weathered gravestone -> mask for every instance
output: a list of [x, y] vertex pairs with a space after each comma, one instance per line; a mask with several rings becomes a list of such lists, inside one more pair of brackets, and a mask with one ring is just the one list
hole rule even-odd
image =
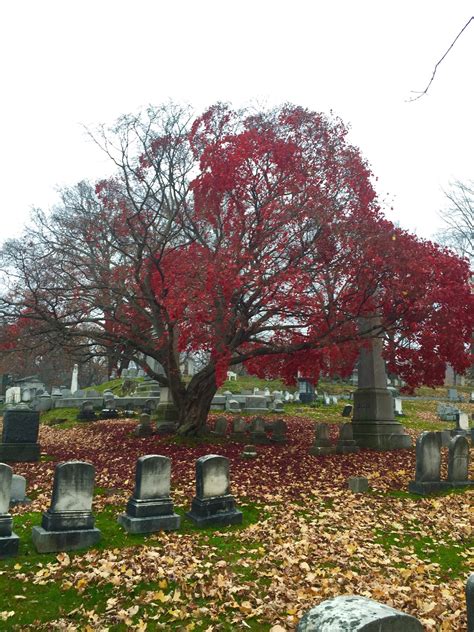
[[449, 401], [458, 401], [458, 394], [457, 389], [453, 388], [449, 388], [448, 391], [448, 397]]
[[469, 415], [465, 412], [459, 411], [456, 415], [456, 426], [453, 432], [453, 434], [465, 435], [469, 433]]
[[325, 455], [330, 454], [335, 452], [335, 446], [333, 446], [329, 435], [329, 428], [328, 424], [324, 423], [315, 423], [315, 436], [313, 444], [309, 451], [310, 454], [317, 455]]
[[25, 503], [26, 504], [32, 501], [26, 497], [26, 481], [25, 477], [18, 475], [13, 475], [12, 478], [10, 497], [10, 504], [12, 505]]
[[348, 489], [354, 493], [364, 493], [368, 491], [369, 485], [368, 479], [365, 477], [349, 477], [347, 480], [348, 485]]
[[172, 399], [172, 398], [169, 388], [165, 387], [160, 387], [160, 400], [156, 409], [157, 423], [156, 429], [158, 434], [167, 434], [174, 433], [176, 429], [179, 416], [178, 410]]
[[40, 446], [38, 442], [39, 424], [39, 412], [31, 410], [26, 404], [18, 404], [13, 408], [9, 408], [4, 412], [3, 421], [2, 443], [0, 445], [0, 460], [17, 462], [30, 461], [38, 461], [40, 457]]
[[423, 632], [424, 628], [420, 622], [414, 617], [365, 597], [354, 596], [350, 595], [337, 597], [324, 601], [307, 612], [299, 622], [296, 629], [297, 632]]
[[11, 516], [8, 512], [9, 508], [11, 492], [12, 476], [12, 468], [4, 463], [0, 463], [0, 559], [3, 559], [14, 556], [18, 553], [19, 539], [17, 535], [13, 533], [12, 528], [13, 521]]
[[242, 418], [235, 418], [232, 423], [232, 428], [231, 439], [239, 441], [245, 439], [245, 436], [247, 428], [245, 420]]
[[273, 424], [271, 439], [272, 442], [276, 443], [283, 444], [287, 443], [287, 425], [285, 421], [281, 419], [277, 419]]
[[229, 490], [229, 459], [218, 455], [207, 455], [196, 460], [196, 495], [193, 499], [191, 510], [186, 515], [196, 526], [201, 527], [213, 524], [223, 525], [238, 524], [242, 523], [242, 513], [235, 508], [235, 501]]
[[336, 446], [336, 453], [355, 453], [360, 451], [360, 449], [353, 438], [353, 428], [351, 423], [345, 423], [340, 426], [339, 435]]
[[222, 417], [220, 417], [216, 419], [214, 430], [210, 433], [219, 436], [225, 436], [227, 431], [227, 427], [228, 423], [226, 418]]
[[451, 432], [448, 430], [443, 430], [441, 431], [437, 431], [437, 433], [440, 437], [442, 447], [448, 447], [451, 440]]
[[264, 418], [256, 417], [252, 423], [251, 439], [253, 444], [257, 444], [261, 445], [270, 443], [270, 441], [266, 434], [265, 429], [265, 423], [263, 419]]
[[153, 430], [151, 424], [151, 419], [150, 414], [142, 413], [140, 416], [140, 422], [133, 432], [134, 436], [139, 437], [148, 437], [153, 434]]
[[284, 412], [284, 404], [282, 400], [276, 399], [275, 399], [272, 405], [272, 410], [277, 413], [281, 413]]
[[402, 417], [404, 416], [402, 404], [402, 399], [398, 397], [394, 397], [396, 398], [393, 398], [394, 406], [394, 413], [396, 417]]
[[91, 510], [94, 485], [94, 467], [89, 463], [78, 461], [71, 461], [57, 465], [54, 476], [52, 500], [50, 508], [43, 514], [41, 527], [35, 526], [32, 531], [33, 542], [38, 552], [52, 552], [74, 550], [92, 546], [100, 541], [100, 531], [94, 527], [94, 518]]
[[462, 436], [456, 436], [451, 439], [449, 446], [448, 467], [448, 482], [454, 487], [461, 487], [470, 485], [474, 485], [474, 481], [468, 481], [469, 463], [469, 443], [466, 437]]
[[416, 467], [415, 480], [409, 482], [409, 490], [411, 493], [424, 495], [444, 489], [449, 488], [449, 484], [440, 480], [441, 464], [441, 438], [439, 434], [435, 432], [422, 432], [419, 436], [416, 443]]
[[474, 572], [468, 578], [466, 584], [465, 593], [466, 597], [467, 613], [467, 632], [474, 632]]
[[137, 460], [136, 471], [135, 490], [126, 507], [126, 513], [119, 516], [117, 520], [129, 533], [147, 533], [162, 530], [174, 530], [179, 528], [181, 519], [173, 510], [173, 505], [170, 495], [171, 460], [167, 457], [158, 455], [149, 455], [141, 457]]
[[240, 405], [238, 401], [234, 399], [228, 399], [226, 402], [226, 409], [227, 411], [236, 413], [240, 412]]
[[82, 402], [80, 406], [79, 411], [77, 415], [77, 421], [93, 421], [97, 419], [96, 413], [94, 411], [94, 407], [92, 401], [87, 400]]

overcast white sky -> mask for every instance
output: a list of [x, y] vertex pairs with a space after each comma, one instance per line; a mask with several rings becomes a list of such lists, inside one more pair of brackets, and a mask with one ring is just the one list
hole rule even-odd
[[427, 238], [442, 225], [438, 214], [445, 204], [442, 190], [454, 179], [474, 179], [474, 23], [470, 25], [441, 66], [427, 96], [408, 104], [412, 91], [423, 91], [439, 58], [474, 11], [474, 3], [466, 0], [346, 0], [178, 0], [170, 1], [154, 0], [20, 0], [0, 3], [1, 96], [0, 101], [1, 149], [1, 239], [17, 234], [34, 206], [49, 208], [56, 200], [56, 189], [85, 178], [96, 179], [108, 174], [111, 168], [85, 134], [83, 127], [112, 122], [118, 115], [170, 99], [189, 102], [198, 112], [218, 100], [231, 102], [236, 106], [257, 101], [271, 105], [288, 101], [322, 112], [332, 110], [351, 126], [350, 138], [372, 165], [381, 199], [394, 206], [389, 218]]

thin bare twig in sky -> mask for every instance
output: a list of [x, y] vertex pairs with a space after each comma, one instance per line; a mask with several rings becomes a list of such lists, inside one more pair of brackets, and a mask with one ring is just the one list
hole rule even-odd
[[443, 61], [451, 50], [459, 38], [468, 26], [474, 19], [474, 16], [472, 16], [463, 27], [441, 58], [436, 64], [433, 71], [431, 78], [426, 87], [422, 92], [417, 93], [415, 92], [418, 96], [408, 99], [408, 102], [412, 102], [417, 100], [423, 96], [426, 95], [435, 77], [437, 70], [439, 66]]

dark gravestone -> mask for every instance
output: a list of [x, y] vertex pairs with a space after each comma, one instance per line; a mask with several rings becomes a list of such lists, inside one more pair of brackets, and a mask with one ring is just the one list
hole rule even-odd
[[227, 431], [227, 427], [228, 423], [226, 418], [222, 417], [218, 417], [216, 421], [214, 430], [210, 433], [219, 436], [225, 436]]
[[81, 403], [79, 411], [77, 415], [77, 421], [93, 421], [97, 419], [96, 415], [94, 411], [93, 403], [87, 400]]
[[13, 408], [8, 409], [4, 412], [3, 423], [2, 442], [0, 445], [0, 461], [38, 461], [40, 457], [40, 446], [38, 442], [39, 424], [39, 412], [31, 410], [26, 404], [20, 404]]
[[257, 453], [256, 449], [254, 445], [249, 444], [244, 446], [243, 453], [242, 451], [241, 457], [247, 459], [252, 459], [257, 457]]
[[352, 405], [345, 405], [342, 412], [342, 416], [345, 417], [350, 417], [352, 412]]
[[100, 541], [100, 531], [94, 527], [94, 518], [91, 510], [94, 485], [94, 467], [88, 463], [77, 461], [73, 461], [60, 464], [55, 469], [51, 507], [43, 515], [41, 527], [34, 527], [32, 531], [33, 542], [38, 552], [52, 552], [74, 550], [91, 546]]
[[377, 328], [380, 324], [380, 319], [376, 316], [361, 318], [359, 326], [361, 334], [367, 337], [365, 344], [360, 350], [358, 370], [358, 387], [354, 394], [354, 409], [352, 418], [354, 438], [358, 446], [381, 450], [389, 450], [407, 448], [412, 446], [411, 439], [399, 421], [395, 420], [392, 395], [387, 386], [387, 376], [382, 355], [383, 345], [383, 338], [377, 332]]
[[241, 418], [237, 418], [233, 420], [232, 427], [231, 439], [238, 441], [245, 440], [245, 435], [247, 428], [245, 420]]
[[146, 413], [142, 413], [140, 416], [140, 424], [135, 428], [133, 432], [134, 436], [139, 437], [148, 437], [153, 434], [153, 430], [151, 424], [151, 419], [150, 415]]
[[439, 434], [435, 432], [422, 432], [418, 438], [416, 444], [416, 467], [415, 480], [409, 482], [409, 490], [411, 493], [424, 495], [444, 489], [449, 488], [449, 484], [440, 480], [441, 460], [441, 438]]
[[156, 413], [157, 423], [156, 430], [158, 434], [170, 434], [175, 432], [176, 430], [179, 418], [179, 412], [172, 399], [169, 388], [165, 387], [160, 387], [160, 398], [159, 403], [156, 409]]
[[171, 461], [168, 457], [157, 455], [147, 455], [137, 459], [135, 489], [134, 493], [127, 503], [126, 512], [118, 517], [118, 522], [130, 533], [147, 533], [162, 530], [174, 530], [180, 527], [180, 516], [174, 513], [172, 501], [170, 497], [170, 485]]
[[347, 480], [349, 490], [355, 493], [363, 493], [368, 491], [369, 485], [368, 479], [365, 477], [349, 477]]
[[275, 443], [283, 444], [287, 443], [287, 425], [285, 421], [281, 419], [277, 419], [273, 424], [272, 434], [271, 437], [271, 441]]
[[448, 467], [448, 482], [454, 487], [461, 487], [470, 485], [474, 485], [474, 481], [468, 481], [469, 463], [469, 443], [466, 437], [459, 435], [451, 439], [449, 446]]
[[324, 423], [316, 423], [315, 426], [315, 436], [313, 444], [309, 451], [310, 454], [315, 455], [325, 455], [330, 454], [335, 452], [335, 448], [332, 444], [329, 434], [329, 428], [328, 424]]
[[346, 423], [341, 425], [339, 432], [339, 435], [336, 447], [336, 453], [352, 453], [357, 452], [361, 449], [356, 445], [356, 443], [353, 438], [353, 428], [351, 423]]
[[203, 527], [212, 524], [222, 525], [237, 524], [242, 523], [242, 513], [235, 508], [235, 502], [233, 497], [229, 492], [229, 459], [216, 455], [207, 455], [196, 460], [196, 495], [193, 500], [191, 510], [185, 515], [199, 527]]
[[0, 559], [3, 559], [14, 556], [18, 553], [19, 537], [12, 532], [12, 516], [8, 513], [10, 501], [12, 478], [12, 468], [5, 464], [0, 463]]
[[251, 439], [253, 444], [257, 444], [261, 445], [270, 443], [270, 441], [266, 434], [265, 429], [265, 423], [262, 417], [257, 417], [252, 421], [253, 428], [251, 432]]
[[465, 589], [467, 612], [467, 632], [474, 632], [474, 572], [468, 578]]
[[338, 597], [324, 601], [307, 612], [299, 622], [296, 628], [296, 632], [423, 632], [424, 628], [420, 622], [412, 616], [370, 599], [353, 595]]

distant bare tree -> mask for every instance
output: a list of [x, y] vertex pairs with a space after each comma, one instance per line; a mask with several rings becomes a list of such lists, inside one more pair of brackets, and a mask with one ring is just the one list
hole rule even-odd
[[447, 208], [440, 214], [446, 226], [437, 235], [438, 241], [450, 247], [463, 256], [474, 262], [474, 181], [469, 181], [466, 183], [457, 180], [450, 185], [450, 189], [445, 192], [446, 197], [449, 202]]

